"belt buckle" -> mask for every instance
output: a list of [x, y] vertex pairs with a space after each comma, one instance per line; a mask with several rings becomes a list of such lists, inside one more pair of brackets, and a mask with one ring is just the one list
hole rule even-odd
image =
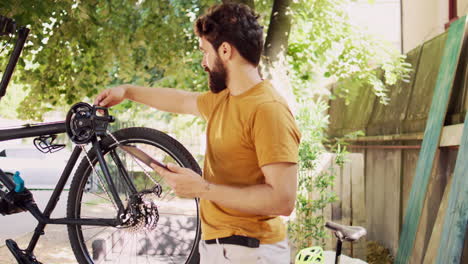
[[245, 246], [252, 248], [259, 248], [260, 244], [260, 241], [258, 239], [249, 237], [246, 237], [247, 245]]

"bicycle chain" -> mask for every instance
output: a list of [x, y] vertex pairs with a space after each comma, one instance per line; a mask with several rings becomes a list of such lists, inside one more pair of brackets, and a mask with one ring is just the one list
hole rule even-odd
[[96, 169], [92, 163], [89, 157], [88, 153], [85, 148], [85, 145], [79, 145], [82, 149], [85, 154], [85, 156], [94, 172], [99, 184], [100, 184], [102, 189], [106, 192], [106, 194], [112, 203], [117, 212], [118, 212], [118, 210], [117, 206], [109, 194], [109, 193], [105, 187], [104, 184]]
[[[140, 163], [141, 162], [137, 162], [136, 158], [134, 156], [130, 155], [133, 160], [134, 160], [136, 164], [138, 164], [148, 178], [156, 185], [161, 187], [159, 183], [154, 179], [149, 174], [146, 170]], [[108, 136], [109, 135], [119, 146], [122, 145], [108, 129], [107, 131], [106, 130]]]

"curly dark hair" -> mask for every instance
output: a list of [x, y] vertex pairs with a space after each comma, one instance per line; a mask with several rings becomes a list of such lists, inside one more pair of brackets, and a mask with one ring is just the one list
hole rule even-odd
[[263, 27], [259, 25], [258, 21], [259, 15], [257, 14], [246, 5], [235, 3], [226, 3], [215, 5], [209, 8], [206, 13], [198, 18], [195, 23], [195, 33], [200, 37], [205, 37], [212, 45], [216, 51], [224, 41], [232, 45], [238, 50], [242, 57], [255, 66], [258, 66], [263, 48]]

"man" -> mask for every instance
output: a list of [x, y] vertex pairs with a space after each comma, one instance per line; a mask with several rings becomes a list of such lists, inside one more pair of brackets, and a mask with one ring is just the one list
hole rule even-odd
[[168, 112], [197, 115], [207, 120], [207, 147], [202, 178], [192, 170], [168, 163], [169, 171], [155, 165], [153, 169], [164, 177], [178, 196], [200, 198], [202, 233], [199, 249], [202, 264], [240, 263], [290, 264], [290, 253], [286, 236], [286, 228], [278, 215], [289, 215], [294, 208], [296, 194], [298, 149], [300, 134], [285, 100], [275, 91], [270, 82], [261, 78], [258, 68], [263, 45], [263, 29], [257, 22], [258, 16], [245, 5], [229, 3], [214, 6], [196, 20], [195, 29], [203, 56], [202, 66], [208, 72], [210, 91], [203, 93], [190, 92], [164, 88], [149, 88], [130, 85], [123, 85], [103, 91], [96, 99], [95, 104], [109, 107], [128, 99]]

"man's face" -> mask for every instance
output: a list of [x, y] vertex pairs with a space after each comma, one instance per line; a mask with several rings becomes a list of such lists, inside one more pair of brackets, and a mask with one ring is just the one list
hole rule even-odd
[[224, 65], [219, 57], [218, 53], [214, 49], [213, 47], [203, 36], [200, 40], [200, 49], [203, 53], [202, 67], [208, 72], [209, 76], [209, 84], [210, 90], [214, 93], [218, 93], [225, 89], [227, 85], [226, 84], [228, 75], [226, 69]]

